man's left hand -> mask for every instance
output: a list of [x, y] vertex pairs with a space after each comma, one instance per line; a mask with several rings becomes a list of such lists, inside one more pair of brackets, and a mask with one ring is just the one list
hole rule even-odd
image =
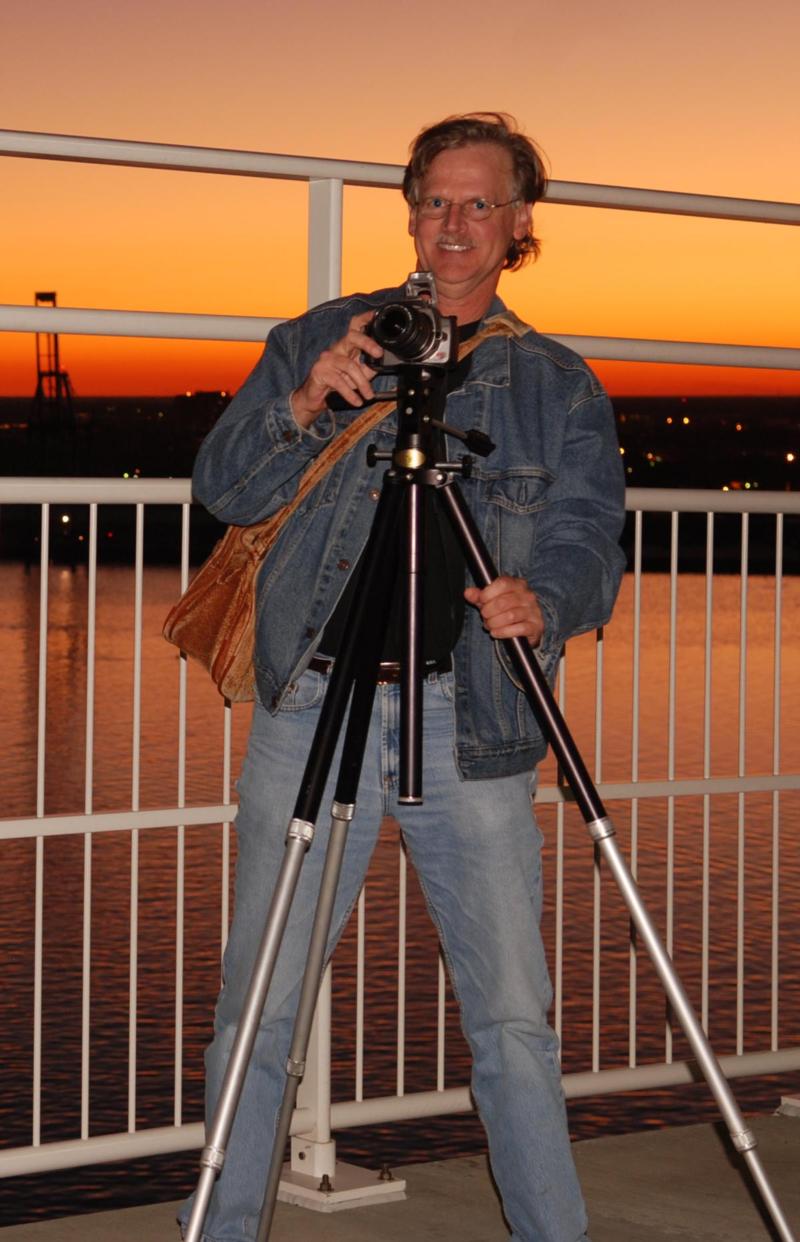
[[466, 601], [479, 609], [484, 627], [493, 639], [526, 637], [533, 647], [539, 644], [544, 631], [544, 619], [535, 594], [524, 579], [501, 575], [485, 588], [469, 587], [464, 592]]

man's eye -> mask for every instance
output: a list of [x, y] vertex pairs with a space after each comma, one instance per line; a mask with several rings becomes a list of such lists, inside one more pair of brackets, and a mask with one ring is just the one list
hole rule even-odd
[[439, 208], [445, 205], [445, 200], [439, 196], [428, 197], [425, 201], [426, 206], [433, 208]]
[[489, 205], [488, 201], [482, 198], [475, 199], [472, 204], [473, 210], [477, 213], [484, 213], [489, 209]]

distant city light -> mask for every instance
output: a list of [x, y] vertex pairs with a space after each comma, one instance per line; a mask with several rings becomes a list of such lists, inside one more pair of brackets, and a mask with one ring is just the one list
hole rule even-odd
[[62, 524], [69, 524], [70, 520], [70, 516], [67, 514], [61, 514], [61, 520]]
[[795, 453], [791, 451], [786, 453], [786, 458], [785, 458], [788, 463], [793, 463], [796, 459]]
[[625, 455], [625, 450], [624, 446], [620, 446], [619, 451], [621, 455]]
[[668, 416], [666, 419], [666, 423], [669, 425], [673, 425], [673, 420], [672, 416]]
[[684, 416], [682, 420], [683, 424], [685, 425], [689, 425], [690, 423], [690, 417], [688, 416]]
[[742, 431], [743, 428], [741, 423], [737, 423], [735, 426], [735, 430], [738, 432]]

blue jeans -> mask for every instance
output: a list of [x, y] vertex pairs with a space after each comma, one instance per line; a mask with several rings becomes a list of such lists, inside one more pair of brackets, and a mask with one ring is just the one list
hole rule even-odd
[[[407, 808], [397, 804], [399, 749], [399, 686], [378, 686], [358, 794], [356, 814], [349, 831], [331, 931], [331, 951], [358, 896], [384, 814], [397, 817], [442, 944], [473, 1059], [472, 1091], [489, 1140], [491, 1164], [515, 1242], [578, 1242], [585, 1238], [586, 1216], [569, 1144], [556, 1038], [546, 1018], [552, 994], [539, 928], [541, 904], [540, 833], [532, 814], [533, 774], [464, 783], [457, 775], [453, 757], [452, 674], [429, 677], [424, 690], [424, 803]], [[271, 896], [284, 854], [284, 842], [326, 686], [326, 677], [310, 670], [299, 679], [276, 718], [257, 704], [239, 789], [238, 852], [235, 914], [224, 960], [224, 983], [216, 1011], [215, 1037], [206, 1054], [208, 1118], [213, 1114]], [[315, 839], [306, 856], [222, 1170], [216, 1184], [205, 1225], [207, 1242], [250, 1242], [255, 1237], [274, 1127], [285, 1084], [285, 1067], [329, 830], [330, 809], [338, 766], [338, 756], [322, 803]]]

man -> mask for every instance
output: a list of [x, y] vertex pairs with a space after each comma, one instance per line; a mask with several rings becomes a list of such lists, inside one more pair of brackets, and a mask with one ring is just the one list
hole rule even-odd
[[[430, 671], [424, 684], [425, 798], [421, 807], [397, 803], [398, 703], [391, 622], [334, 914], [331, 949], [357, 897], [384, 813], [397, 817], [442, 942], [473, 1057], [473, 1093], [487, 1133], [494, 1173], [515, 1242], [578, 1242], [586, 1237], [586, 1217], [570, 1151], [555, 1035], [546, 1020], [552, 994], [539, 929], [541, 900], [540, 835], [532, 814], [535, 768], [547, 748], [531, 711], [492, 640], [522, 635], [534, 646], [548, 676], [566, 638], [608, 620], [622, 572], [623, 481], [610, 406], [596, 378], [577, 356], [532, 331], [484, 340], [454, 371], [448, 383], [447, 424], [483, 430], [498, 446], [463, 485], [465, 498], [502, 575], [484, 589], [465, 585], [464, 565], [447, 524], [430, 523], [426, 553], [432, 563], [424, 654]], [[212, 1045], [207, 1054], [208, 1108], [213, 1111], [244, 998], [330, 667], [340, 641], [347, 584], [366, 544], [379, 490], [360, 450], [346, 454], [289, 521], [260, 571], [255, 661], [258, 699], [239, 790], [237, 894]], [[382, 351], [366, 330], [378, 306], [404, 296], [396, 289], [337, 300], [273, 330], [261, 361], [200, 449], [194, 476], [195, 495], [222, 520], [244, 525], [258, 522], [290, 499], [304, 468], [352, 416], [339, 410], [369, 404], [391, 380], [375, 373]], [[419, 134], [403, 183], [419, 269], [434, 273], [440, 313], [455, 317], [463, 338], [504, 307], [495, 294], [500, 273], [536, 253], [531, 210], [546, 186], [543, 163], [533, 144], [499, 113], [449, 119]], [[254, 1237], [326, 843], [323, 823], [305, 861], [240, 1105], [204, 1228], [208, 1242], [250, 1242]], [[392, 448], [396, 421], [390, 415], [372, 435], [381, 447]]]

